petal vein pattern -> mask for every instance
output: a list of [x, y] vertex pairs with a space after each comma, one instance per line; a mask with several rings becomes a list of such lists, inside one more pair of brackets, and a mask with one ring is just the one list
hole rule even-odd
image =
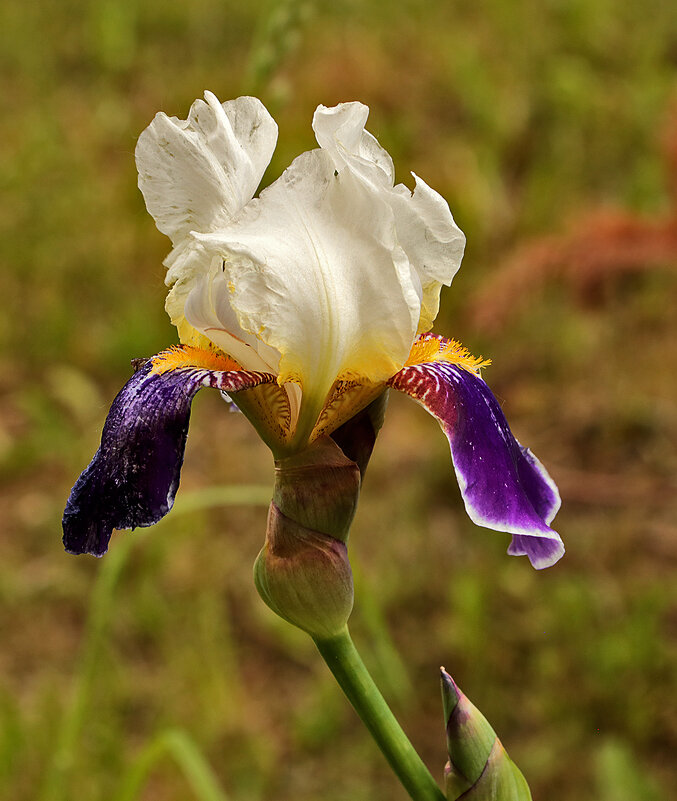
[[559, 535], [548, 526], [560, 506], [560, 498], [554, 483], [538, 460], [514, 438], [499, 404], [485, 383], [476, 373], [464, 366], [442, 361], [407, 366], [388, 382], [389, 386], [404, 392], [420, 402], [439, 422], [449, 440], [454, 467], [467, 513], [477, 525], [513, 534], [508, 553], [515, 555], [527, 555], [535, 568], [543, 568], [554, 564], [565, 552]]
[[331, 434], [339, 427], [350, 420], [379, 396], [384, 390], [384, 384], [374, 384], [367, 382], [347, 380], [338, 380], [334, 385], [331, 391], [313, 430], [310, 440], [313, 441], [325, 434]]
[[195, 349], [173, 348], [148, 361], [133, 375], [114, 400], [104, 425], [100, 446], [92, 461], [77, 481], [69, 497], [63, 517], [64, 544], [67, 551], [102, 556], [106, 551], [113, 528], [125, 529], [154, 524], [171, 510], [179, 483], [192, 400], [200, 388], [210, 387], [232, 394], [267, 384], [275, 385], [276, 377], [271, 374], [234, 370], [232, 360], [206, 353], [213, 369], [195, 366]]

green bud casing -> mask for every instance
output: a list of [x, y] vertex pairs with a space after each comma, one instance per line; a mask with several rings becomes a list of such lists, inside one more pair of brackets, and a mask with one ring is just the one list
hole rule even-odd
[[531, 794], [526, 781], [514, 762], [510, 759], [491, 726], [482, 714], [459, 689], [449, 674], [441, 668], [442, 693], [449, 759], [445, 769], [446, 792], [448, 801], [454, 801], [461, 798], [465, 801], [531, 801]]
[[270, 507], [265, 543], [254, 565], [254, 579], [259, 593], [266, 604], [281, 617], [317, 638], [323, 639], [333, 636], [343, 629], [351, 613], [353, 604], [353, 583], [346, 545], [350, 526], [356, 510], [360, 486], [360, 468], [328, 437], [322, 437], [304, 451], [276, 461], [276, 479], [273, 500]]

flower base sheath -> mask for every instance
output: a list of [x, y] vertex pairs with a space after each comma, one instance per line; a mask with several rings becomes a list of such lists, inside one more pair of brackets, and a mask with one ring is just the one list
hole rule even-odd
[[254, 572], [256, 586], [265, 603], [284, 619], [320, 640], [332, 637], [343, 629], [351, 613], [353, 604], [353, 582], [347, 551], [348, 534], [357, 506], [361, 484], [378, 432], [383, 422], [387, 398], [385, 392], [331, 435], [319, 439], [302, 452], [275, 461], [275, 489], [269, 512], [265, 543], [256, 561]]
[[330, 637], [345, 626], [353, 607], [353, 580], [347, 553], [348, 532], [357, 506], [360, 486], [360, 471], [358, 465], [347, 458], [331, 438], [325, 437], [301, 453], [275, 461], [275, 490], [269, 511], [265, 543], [257, 559], [254, 570], [256, 586], [265, 603], [284, 619], [315, 637]]

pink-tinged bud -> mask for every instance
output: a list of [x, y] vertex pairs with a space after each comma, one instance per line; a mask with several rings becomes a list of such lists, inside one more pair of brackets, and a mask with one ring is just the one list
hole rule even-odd
[[454, 801], [461, 798], [468, 801], [531, 801], [532, 797], [526, 781], [516, 765], [510, 758], [487, 720], [460, 690], [448, 673], [441, 668], [442, 693], [449, 759], [445, 768], [446, 793], [448, 801]]
[[255, 563], [254, 576], [258, 591], [265, 603], [282, 618], [319, 639], [331, 637], [343, 629], [351, 613], [353, 604], [353, 584], [346, 544], [350, 526], [357, 506], [360, 484], [360, 471], [358, 465], [346, 457], [333, 440], [324, 436], [304, 451], [277, 461], [275, 489], [269, 512], [265, 544]]

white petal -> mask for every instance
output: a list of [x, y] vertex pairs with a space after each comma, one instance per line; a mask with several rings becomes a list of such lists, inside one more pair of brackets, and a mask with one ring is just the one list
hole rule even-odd
[[405, 363], [415, 334], [420, 312], [419, 289], [413, 283], [408, 259], [395, 240], [393, 210], [348, 170], [335, 175], [333, 159], [323, 151], [317, 150], [301, 155], [280, 178], [220, 233], [196, 236], [204, 244], [223, 253], [231, 300], [242, 327], [281, 352], [280, 380], [301, 382], [304, 395], [323, 402], [336, 378], [343, 375], [358, 376], [374, 382], [385, 381]]
[[439, 310], [439, 294], [442, 284], [449, 286], [460, 266], [465, 246], [465, 236], [456, 224], [444, 198], [413, 173], [416, 188], [412, 194], [405, 185], [399, 184], [393, 189], [390, 200], [395, 216], [398, 239], [420, 279], [423, 290], [423, 300], [419, 330], [428, 331]]
[[364, 130], [369, 110], [361, 103], [354, 102], [341, 104], [333, 108], [319, 106], [314, 115], [313, 125], [318, 142], [331, 156], [337, 170], [350, 170], [380, 195], [393, 209], [398, 240], [407, 255], [420, 283], [422, 302], [419, 330], [429, 330], [439, 308], [439, 292], [443, 284], [449, 285], [460, 266], [465, 244], [465, 237], [454, 221], [446, 201], [415, 174], [415, 189], [413, 193], [403, 184], [394, 185], [394, 171], [391, 158], [372, 135]]
[[[209, 348], [210, 343], [232, 357], [246, 370], [278, 374], [280, 353], [251, 334], [243, 331], [229, 302], [229, 296], [220, 265], [221, 259], [216, 257], [217, 270], [213, 264], [208, 274], [191, 281], [178, 281], [167, 296], [166, 309], [172, 322], [177, 328], [182, 343], [192, 345], [202, 349]], [[286, 383], [283, 388], [289, 401], [289, 412], [293, 422], [297, 418], [301, 399], [299, 386]]]
[[465, 236], [455, 223], [447, 203], [441, 195], [430, 187], [416, 174], [412, 173], [415, 180], [415, 189], [413, 193], [401, 183], [394, 187], [391, 203], [395, 212], [398, 239], [421, 276], [424, 286], [430, 279], [449, 285], [454, 275], [459, 269], [465, 246]]
[[148, 208], [160, 231], [170, 236], [175, 246], [192, 230], [211, 231], [223, 224], [253, 197], [274, 150], [277, 138], [277, 125], [258, 99], [250, 97], [243, 97], [220, 104], [213, 94], [205, 92], [206, 101], [195, 100], [186, 121], [158, 113], [148, 128], [141, 134], [136, 149], [139, 184]]
[[319, 145], [331, 155], [336, 169], [340, 171], [345, 166], [361, 173], [363, 177], [385, 188], [394, 186], [394, 165], [389, 154], [370, 133], [364, 130], [370, 109], [365, 105], [357, 101], [340, 104], [331, 108], [321, 105], [316, 109], [313, 119], [313, 128]]
[[179, 282], [186, 283], [196, 280], [208, 272], [214, 255], [206, 249], [203, 245], [191, 237], [186, 237], [173, 248], [163, 262], [167, 269], [167, 274], [165, 280], [166, 285], [171, 287]]
[[220, 267], [219, 258], [219, 268], [195, 282], [185, 298], [183, 310], [187, 322], [225, 352], [237, 360], [244, 369], [278, 373], [280, 354], [252, 335], [241, 328], [231, 304], [224, 274]]

